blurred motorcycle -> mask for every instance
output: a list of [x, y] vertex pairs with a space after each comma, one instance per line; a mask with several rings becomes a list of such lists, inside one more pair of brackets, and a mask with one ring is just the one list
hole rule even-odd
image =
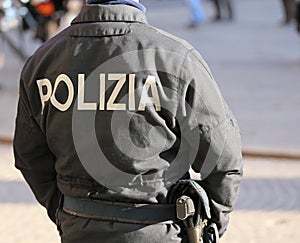
[[[23, 62], [28, 57], [24, 49], [24, 35], [25, 31], [31, 31], [31, 37], [44, 42], [57, 33], [59, 20], [65, 11], [61, 0], [0, 0], [0, 41], [4, 41]], [[3, 49], [3, 45], [1, 45]]]

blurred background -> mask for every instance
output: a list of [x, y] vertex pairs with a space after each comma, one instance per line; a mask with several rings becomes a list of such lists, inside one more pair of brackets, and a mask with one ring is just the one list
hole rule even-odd
[[[297, 31], [297, 1], [289, 0], [201, 0], [141, 0], [147, 8], [148, 23], [180, 37], [191, 43], [201, 54], [208, 64], [225, 98], [239, 121], [242, 137], [245, 168], [245, 175], [236, 209], [232, 214], [228, 232], [221, 241], [225, 243], [266, 243], [298, 242], [300, 237], [298, 226], [300, 222], [300, 49], [300, 35]], [[26, 59], [45, 41], [67, 26], [80, 9], [82, 0], [49, 1], [45, 0], [0, 0], [0, 223], [1, 243], [11, 243], [60, 242], [55, 227], [47, 218], [45, 210], [37, 204], [31, 192], [21, 176], [14, 168], [11, 142], [13, 135], [18, 93], [19, 75]]]

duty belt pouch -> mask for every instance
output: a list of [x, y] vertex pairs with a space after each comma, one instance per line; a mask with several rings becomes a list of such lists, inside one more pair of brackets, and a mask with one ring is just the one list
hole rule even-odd
[[[209, 203], [208, 197], [204, 189], [198, 184], [196, 180], [180, 180], [174, 185], [170, 188], [168, 195], [168, 203], [176, 203], [177, 207], [177, 217], [182, 220], [185, 227], [186, 231], [189, 236], [189, 240], [191, 242], [214, 243], [218, 242], [219, 237], [217, 228], [215, 224], [210, 224], [208, 223], [211, 218]], [[181, 215], [185, 214], [180, 211], [185, 211], [191, 216], [189, 220], [193, 220], [187, 224]], [[192, 228], [198, 228], [199, 236], [197, 241], [193, 235], [197, 231]], [[184, 210], [181, 209], [180, 202], [185, 200], [187, 202], [185, 205]], [[186, 198], [190, 198], [194, 204], [191, 206], [189, 206], [189, 200], [186, 200]], [[195, 212], [191, 213], [188, 211], [193, 211]], [[192, 210], [189, 208], [194, 207]], [[191, 240], [192, 237], [195, 240]], [[193, 231], [193, 233], [190, 232]]]

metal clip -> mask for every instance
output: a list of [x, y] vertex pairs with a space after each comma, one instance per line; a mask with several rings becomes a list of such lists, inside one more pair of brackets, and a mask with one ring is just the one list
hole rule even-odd
[[184, 196], [179, 197], [176, 201], [176, 208], [177, 218], [181, 220], [184, 220], [191, 216], [193, 216], [195, 213], [195, 209], [194, 204], [191, 198], [183, 195]]

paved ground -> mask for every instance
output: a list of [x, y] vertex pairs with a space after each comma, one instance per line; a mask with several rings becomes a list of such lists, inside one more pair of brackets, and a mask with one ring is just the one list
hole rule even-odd
[[[216, 23], [207, 23], [195, 30], [191, 30], [184, 28], [188, 22], [188, 12], [182, 1], [176, 0], [153, 1], [145, 0], [148, 10], [149, 22], [186, 39], [197, 48], [208, 62], [225, 97], [238, 118], [242, 131], [244, 148], [282, 152], [299, 153], [300, 143], [300, 114], [299, 110], [300, 100], [299, 92], [300, 88], [300, 37], [296, 35], [293, 26], [282, 27], [278, 24], [282, 18], [280, 0], [235, 0], [236, 18], [234, 22]], [[242, 185], [240, 198], [230, 224], [230, 229], [223, 239], [222, 243], [266, 243], [298, 242], [300, 235], [298, 228], [300, 221], [300, 161], [283, 161], [256, 159], [245, 159], [245, 179]], [[0, 145], [0, 223], [0, 243], [21, 243], [58, 242], [55, 226], [48, 222], [44, 209], [38, 206], [19, 173], [14, 169], [11, 147]], [[1, 42], [0, 51], [5, 53], [4, 63], [1, 69], [2, 59], [0, 55], [0, 136], [12, 137], [13, 133], [17, 96], [18, 78], [23, 63]], [[21, 44], [26, 47], [29, 54], [37, 44], [26, 41]], [[203, 2], [209, 18], [213, 14], [208, 0]]]

